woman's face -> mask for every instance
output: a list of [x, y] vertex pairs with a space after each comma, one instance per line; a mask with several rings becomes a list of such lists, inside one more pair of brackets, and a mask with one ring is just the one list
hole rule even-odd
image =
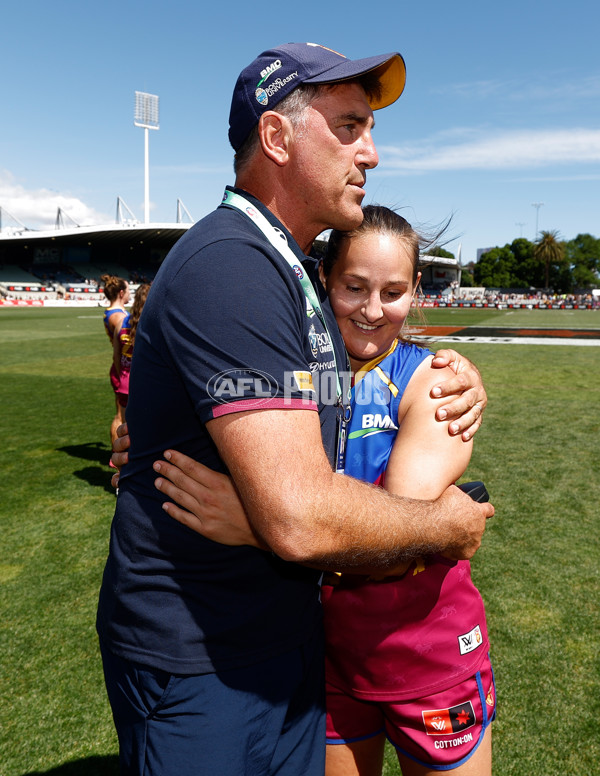
[[121, 298], [121, 302], [124, 304], [128, 304], [130, 300], [131, 297], [130, 288], [129, 284], [127, 282], [125, 290], [120, 293], [122, 294]]
[[413, 283], [413, 266], [408, 246], [403, 238], [385, 233], [369, 232], [343, 242], [336, 262], [328, 278], [322, 277], [354, 371], [375, 358], [385, 353], [397, 336], [409, 312], [415, 287]]

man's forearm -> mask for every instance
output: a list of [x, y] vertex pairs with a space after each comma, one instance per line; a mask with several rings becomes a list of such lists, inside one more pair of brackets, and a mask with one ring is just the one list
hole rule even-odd
[[[459, 558], [471, 557], [478, 548], [485, 525], [485, 512], [454, 486], [437, 501], [425, 501], [395, 496], [381, 489], [350, 478], [333, 475], [328, 489], [307, 501], [303, 498], [303, 516], [297, 520], [295, 530], [286, 529], [285, 536], [280, 535], [279, 528], [268, 530], [267, 543], [275, 553], [288, 560], [323, 569], [352, 571], [364, 574], [376, 573], [394, 568], [402, 561], [437, 552], [444, 552]], [[254, 517], [250, 506], [250, 519], [262, 536], [263, 517]]]
[[226, 416], [210, 423], [208, 427], [235, 482], [253, 529], [276, 554], [287, 560], [331, 569], [352, 568], [368, 573], [389, 569], [404, 559], [441, 550], [456, 557], [471, 557], [478, 547], [485, 525], [486, 514], [492, 515], [493, 509], [488, 505], [475, 504], [457, 488], [451, 488], [437, 501], [419, 501], [397, 497], [371, 485], [332, 472], [321, 445], [318, 415], [308, 412], [283, 410]]

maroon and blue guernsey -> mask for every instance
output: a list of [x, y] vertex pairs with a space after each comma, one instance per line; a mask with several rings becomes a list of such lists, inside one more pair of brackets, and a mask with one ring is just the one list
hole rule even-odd
[[[365, 581], [364, 577], [343, 577], [343, 583], [335, 587], [324, 586], [323, 595], [327, 641], [327, 679], [332, 684], [364, 700], [408, 700], [431, 694], [452, 686], [478, 671], [488, 652], [488, 639], [483, 601], [472, 581], [469, 561], [454, 561], [436, 555], [417, 560], [402, 577], [387, 577], [380, 581]], [[398, 431], [398, 410], [403, 393], [415, 370], [432, 352], [414, 345], [396, 341], [387, 353], [366, 365], [357, 375], [352, 397], [352, 413], [346, 450], [346, 473], [359, 479], [383, 485], [387, 463]]]

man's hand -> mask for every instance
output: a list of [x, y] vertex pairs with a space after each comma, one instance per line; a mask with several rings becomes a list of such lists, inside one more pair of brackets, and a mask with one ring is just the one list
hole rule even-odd
[[487, 404], [487, 395], [479, 371], [472, 362], [452, 349], [442, 349], [436, 352], [431, 367], [438, 368], [449, 366], [455, 373], [455, 377], [433, 387], [430, 394], [435, 398], [456, 396], [451, 402], [439, 408], [435, 414], [438, 421], [450, 421], [448, 430], [451, 435], [461, 434], [464, 441], [471, 439], [481, 425], [483, 411]]
[[480, 546], [487, 520], [494, 515], [496, 509], [488, 502], [475, 502], [471, 497], [453, 484], [442, 495], [436, 502], [447, 516], [448, 512], [453, 515], [453, 538], [442, 554], [454, 560], [471, 559]]
[[120, 469], [128, 462], [128, 450], [130, 446], [130, 438], [128, 434], [128, 428], [126, 423], [119, 425], [117, 432], [117, 437], [113, 443], [111, 462], [118, 471], [111, 477], [111, 484], [114, 488], [118, 487], [120, 473]]

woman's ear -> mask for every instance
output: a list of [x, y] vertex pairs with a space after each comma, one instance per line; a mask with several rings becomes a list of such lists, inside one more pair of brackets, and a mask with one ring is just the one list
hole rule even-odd
[[284, 166], [287, 162], [289, 158], [289, 146], [291, 131], [291, 124], [288, 118], [274, 111], [267, 111], [261, 115], [258, 126], [259, 137], [262, 149], [265, 155], [271, 159], [279, 166]]

